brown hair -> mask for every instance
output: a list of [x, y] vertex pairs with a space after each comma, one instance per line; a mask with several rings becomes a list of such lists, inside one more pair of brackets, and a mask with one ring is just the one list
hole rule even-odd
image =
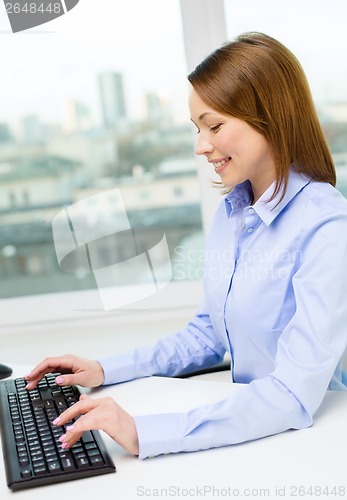
[[336, 176], [333, 161], [316, 112], [308, 83], [304, 71], [296, 58], [286, 47], [276, 40], [262, 33], [246, 33], [239, 36], [235, 41], [227, 43], [212, 53], [204, 60], [188, 75], [188, 79], [202, 100], [211, 107], [222, 114], [234, 116], [245, 121], [259, 132], [264, 135], [270, 145], [275, 165], [277, 179], [274, 192], [269, 201], [273, 199], [283, 186], [282, 200], [287, 184], [290, 167], [316, 181], [327, 182], [335, 186]]

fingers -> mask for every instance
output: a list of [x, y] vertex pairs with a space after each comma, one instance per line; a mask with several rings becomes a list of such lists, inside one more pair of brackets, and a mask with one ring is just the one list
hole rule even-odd
[[81, 414], [85, 414], [97, 406], [97, 400], [93, 400], [86, 396], [86, 399], [83, 399], [73, 405], [66, 410], [58, 417], [53, 421], [53, 425], [65, 425], [69, 421]]
[[27, 382], [27, 389], [34, 389], [45, 374], [49, 373], [59, 372], [63, 375], [56, 378], [56, 383], [59, 385], [80, 385], [86, 387], [96, 387], [100, 385], [104, 382], [105, 377], [103, 369], [98, 361], [85, 359], [72, 355], [63, 355], [65, 356], [57, 357], [47, 358], [35, 367], [29, 374], [24, 377]]
[[65, 375], [60, 375], [57, 377], [55, 379], [56, 384], [62, 386], [78, 384], [79, 382], [78, 378], [79, 379], [78, 375], [74, 374], [63, 374]]
[[27, 389], [31, 389], [35, 388], [38, 383], [43, 377], [45, 374], [50, 373], [57, 371], [58, 367], [61, 368], [63, 358], [59, 357], [54, 358], [47, 358], [39, 364], [27, 375], [23, 378], [28, 382]]
[[92, 412], [88, 413], [88, 415], [85, 415], [74, 422], [72, 425], [66, 426], [66, 433], [61, 436], [59, 440], [62, 444], [62, 449], [70, 448], [79, 440], [85, 431], [89, 431], [95, 429], [95, 427], [93, 424], [93, 419], [91, 414]]
[[81, 437], [84, 432], [85, 432], [96, 428], [93, 424], [94, 420], [91, 414], [93, 409], [95, 409], [98, 405], [98, 400], [93, 400], [84, 394], [82, 394], [80, 400], [80, 401], [64, 412], [52, 423], [55, 425], [63, 425], [71, 420], [80, 414], [84, 414], [84, 416], [79, 418], [71, 425], [67, 425], [65, 428], [66, 432], [58, 439], [62, 444], [63, 449], [71, 448]]
[[63, 449], [71, 448], [81, 437], [84, 432], [94, 430], [102, 430], [132, 454], [138, 455], [139, 451], [138, 437], [134, 419], [111, 398], [107, 397], [94, 400], [82, 394], [79, 402], [74, 405], [61, 414], [62, 415], [52, 423], [56, 425], [63, 425], [67, 423], [78, 415], [83, 414], [76, 420], [72, 424], [65, 427], [65, 434], [60, 437], [60, 441]]
[[[23, 378], [28, 382], [27, 386], [26, 386], [28, 390], [34, 389], [40, 381], [44, 376], [45, 374], [50, 373], [59, 372], [64, 373], [73, 371], [73, 356], [66, 355], [59, 357], [51, 357], [47, 358], [36, 366], [29, 374]], [[78, 383], [75, 378], [75, 376], [71, 374], [67, 374], [56, 378], [56, 383], [59, 385], [70, 385]]]

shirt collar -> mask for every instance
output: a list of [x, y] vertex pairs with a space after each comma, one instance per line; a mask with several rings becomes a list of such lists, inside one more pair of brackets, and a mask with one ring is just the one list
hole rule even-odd
[[225, 198], [225, 205], [228, 218], [233, 210], [247, 206], [251, 203], [253, 194], [252, 195], [251, 181], [247, 180], [235, 186], [232, 190]]
[[268, 188], [254, 205], [253, 208], [266, 225], [269, 226], [278, 215], [289, 203], [311, 180], [303, 174], [298, 173], [290, 169], [289, 173], [287, 187], [284, 195], [281, 201], [279, 201], [283, 192], [283, 186], [272, 201], [266, 202], [271, 196], [275, 187], [275, 182]]
[[[275, 182], [271, 184], [268, 188], [254, 205], [253, 207], [255, 211], [267, 226], [269, 226], [277, 216], [295, 196], [300, 191], [311, 181], [304, 174], [300, 174], [291, 169], [289, 172], [287, 187], [283, 199], [279, 202], [281, 196], [283, 191], [283, 186], [272, 201], [266, 203], [266, 200], [270, 198], [275, 188]], [[252, 200], [252, 192], [250, 180], [248, 180], [234, 187], [232, 191], [225, 197], [225, 204], [228, 217], [229, 217], [232, 211], [238, 208], [249, 206]]]

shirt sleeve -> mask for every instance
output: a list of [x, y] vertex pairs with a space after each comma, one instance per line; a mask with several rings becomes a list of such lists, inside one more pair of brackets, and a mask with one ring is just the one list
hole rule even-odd
[[338, 364], [346, 351], [347, 337], [347, 255], [346, 216], [329, 220], [321, 220], [301, 237], [298, 265], [292, 281], [296, 304], [296, 312], [281, 334], [278, 344], [275, 369], [269, 376], [239, 387], [230, 397], [213, 404], [201, 406], [185, 413], [148, 415], [135, 417], [140, 446], [140, 458], [171, 452], [199, 450], [243, 442], [279, 433], [288, 429], [298, 429], [311, 426], [314, 414], [322, 400]]
[[213, 330], [206, 308], [205, 300], [203, 299], [193, 320], [182, 330], [173, 335], [168, 336], [156, 342], [153, 346], [136, 348], [128, 353], [98, 360], [103, 368], [105, 375], [104, 385], [128, 381], [137, 378], [156, 375], [163, 376], [173, 376], [188, 373], [198, 369], [212, 366], [221, 362], [226, 351], [224, 347], [217, 339]]

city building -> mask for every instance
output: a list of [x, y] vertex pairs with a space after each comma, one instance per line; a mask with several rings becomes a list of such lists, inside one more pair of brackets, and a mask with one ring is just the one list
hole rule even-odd
[[105, 72], [98, 75], [98, 85], [100, 101], [101, 105], [103, 126], [106, 128], [111, 128], [118, 124], [122, 120], [126, 119], [126, 109], [123, 76], [122, 74], [115, 72]]

